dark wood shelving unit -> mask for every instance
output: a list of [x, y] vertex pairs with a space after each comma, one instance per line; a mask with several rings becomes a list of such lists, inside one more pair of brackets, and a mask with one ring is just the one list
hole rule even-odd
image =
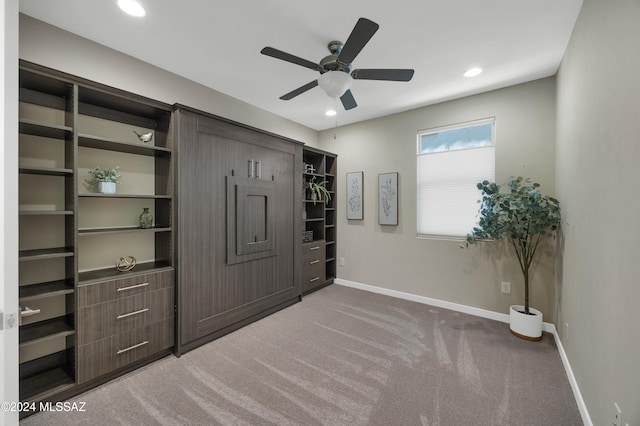
[[[29, 316], [30, 322], [19, 327], [20, 353], [20, 399], [36, 402], [75, 385], [73, 361], [75, 346], [75, 284], [76, 262], [75, 212], [76, 160], [75, 133], [76, 85], [70, 81], [58, 78], [37, 67], [31, 67], [21, 61], [19, 100], [21, 104], [21, 116], [19, 120], [21, 150], [20, 175], [38, 175], [38, 185], [54, 183], [57, 198], [63, 200], [63, 204], [49, 210], [36, 210], [23, 207], [19, 212], [21, 220], [38, 217], [62, 217], [63, 221], [43, 221], [44, 226], [21, 228], [20, 240], [31, 232], [39, 232], [24, 241], [32, 241], [19, 252], [19, 261], [33, 263], [28, 269], [40, 269], [40, 261], [61, 262], [66, 278], [50, 277], [41, 281], [19, 285], [19, 303], [22, 308], [29, 307], [47, 312], [47, 306], [63, 306], [63, 312], [53, 311], [58, 317], [37, 321], [39, 313]], [[66, 349], [31, 359], [34, 355], [46, 350], [48, 340], [63, 340]], [[31, 158], [39, 159], [43, 151], [54, 156], [50, 160], [54, 163], [62, 161], [58, 167], [43, 167], [34, 162]], [[18, 190], [36, 195], [43, 192], [34, 191], [34, 181], [20, 178]], [[64, 226], [63, 241], [59, 241], [59, 226]], [[34, 241], [42, 241], [41, 247], [33, 247]], [[28, 354], [23, 361], [23, 350]], [[54, 243], [62, 246], [50, 248]], [[32, 203], [37, 204], [39, 200], [33, 199]]]
[[[20, 305], [39, 312], [24, 317], [24, 324], [20, 326], [20, 398], [24, 401], [56, 401], [61, 392], [68, 396], [79, 385], [78, 368], [85, 368], [89, 360], [78, 359], [84, 348], [78, 346], [77, 330], [97, 324], [83, 324], [78, 314], [78, 286], [106, 282], [111, 280], [158, 272], [169, 276], [173, 286], [173, 208], [172, 107], [168, 105], [21, 60], [19, 93], [20, 109], [19, 128], [21, 136], [20, 191], [24, 201], [19, 212], [22, 223], [19, 262], [33, 262], [33, 266], [22, 267], [19, 294]], [[146, 174], [138, 186], [139, 194], [111, 194], [83, 193], [79, 182], [78, 169], [87, 170], [92, 156], [99, 157], [100, 153], [94, 150], [125, 154], [126, 162], [135, 172]], [[155, 254], [154, 260], [137, 264], [131, 272], [119, 272], [114, 267], [80, 272], [88, 256], [79, 256], [81, 250], [101, 250], [103, 244], [114, 244], [112, 239], [99, 239], [104, 235], [123, 235], [140, 244], [138, 249], [146, 256]], [[137, 219], [139, 204], [151, 204], [155, 218], [154, 227], [147, 229], [131, 226], [130, 222], [109, 223], [110, 215], [100, 215], [96, 223], [91, 223], [92, 212], [117, 208]], [[147, 145], [139, 140], [132, 132], [153, 131], [153, 138]], [[42, 276], [31, 273], [45, 260], [56, 267], [47, 268]], [[47, 163], [56, 167], [42, 167], [42, 152], [49, 157]], [[173, 341], [163, 339], [163, 351]], [[114, 248], [108, 246], [104, 256], [109, 256]], [[41, 206], [53, 205], [50, 209], [35, 210]], [[62, 219], [39, 220], [38, 216]], [[50, 341], [55, 342], [56, 349], [51, 349]], [[86, 222], [79, 230], [80, 219]], [[105, 200], [96, 203], [92, 199]]]
[[[313, 274], [305, 274], [305, 280], [313, 280], [312, 283], [303, 282], [304, 293], [308, 293], [324, 286], [331, 284], [336, 277], [335, 258], [335, 220], [336, 174], [336, 156], [331, 153], [306, 146], [303, 150], [303, 171], [309, 165], [313, 167], [313, 172], [304, 171], [303, 176], [305, 191], [303, 209], [305, 213], [304, 224], [304, 231], [313, 233], [313, 242], [319, 242], [318, 246], [309, 244], [310, 251], [319, 246], [324, 252], [320, 258], [306, 256], [313, 262], [311, 265], [303, 264], [303, 270], [313, 268]], [[315, 178], [316, 182], [326, 181], [326, 187], [332, 200], [318, 200], [314, 203], [310, 198], [306, 189], [308, 182]], [[319, 276], [315, 267], [317, 259], [324, 263], [324, 269]]]

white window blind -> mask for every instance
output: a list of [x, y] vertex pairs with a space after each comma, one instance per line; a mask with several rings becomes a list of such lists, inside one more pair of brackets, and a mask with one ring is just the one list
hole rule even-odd
[[[493, 119], [449, 128], [443, 132], [439, 129], [418, 133], [417, 180], [417, 236], [431, 236], [443, 238], [464, 238], [477, 224], [478, 201], [481, 197], [481, 193], [477, 188], [477, 183], [484, 180], [495, 181], [495, 148], [493, 144]], [[432, 136], [440, 130], [441, 134], [447, 131], [453, 131], [457, 140], [449, 145], [456, 146], [450, 150], [435, 150], [425, 149], [428, 139], [424, 136]], [[466, 127], [489, 124], [490, 140], [480, 144], [477, 140], [461, 141], [461, 134], [473, 134], [474, 132], [459, 132]], [[444, 140], [452, 136], [443, 135]]]

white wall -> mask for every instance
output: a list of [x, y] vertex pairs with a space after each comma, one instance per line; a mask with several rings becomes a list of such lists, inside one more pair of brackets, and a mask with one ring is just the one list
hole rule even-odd
[[[598, 425], [611, 424], [613, 417], [613, 402], [619, 402], [623, 415], [623, 422], [632, 425], [640, 425], [640, 349], [638, 305], [640, 294], [637, 245], [640, 234], [640, 202], [637, 170], [640, 159], [640, 87], [638, 72], [640, 64], [640, 3], [636, 0], [585, 0], [558, 75], [557, 124], [557, 193], [562, 202], [565, 219], [563, 243], [564, 249], [559, 260], [559, 319], [561, 338], [594, 424]], [[567, 322], [570, 327], [567, 335], [565, 327]]]
[[[5, 317], [10, 313], [17, 315], [18, 308], [18, 185], [17, 180], [18, 154], [18, 76], [17, 72], [18, 62], [18, 0], [8, 0], [3, 2], [0, 11], [0, 44], [3, 48], [0, 67], [0, 93], [2, 100], [0, 107], [0, 127], [2, 131], [2, 142], [0, 148], [0, 232], [3, 238], [0, 247], [0, 274], [2, 282], [0, 289], [0, 310]], [[0, 402], [18, 402], [18, 328], [6, 329], [6, 321], [3, 317], [0, 334]], [[0, 425], [18, 424], [18, 413], [0, 410]]]
[[[338, 257], [345, 258], [345, 267], [338, 266], [338, 278], [508, 314], [508, 305], [524, 303], [523, 280], [515, 255], [493, 250], [489, 247], [473, 247], [463, 250], [458, 247], [459, 242], [416, 238], [416, 135], [419, 130], [490, 117], [496, 117], [496, 170], [498, 182], [505, 182], [509, 176], [526, 175], [539, 182], [548, 194], [554, 193], [555, 81], [553, 77], [528, 83], [322, 132], [319, 147], [338, 154]], [[534, 270], [531, 299], [532, 306], [542, 310], [546, 321], [553, 322], [556, 316], [554, 259], [548, 250]], [[377, 174], [399, 171], [399, 223], [398, 227], [380, 226], [377, 221]], [[364, 171], [364, 221], [347, 221], [344, 208], [345, 186], [345, 172]], [[512, 295], [500, 294], [500, 281], [511, 281]]]
[[23, 59], [78, 76], [170, 104], [179, 103], [306, 143], [312, 145], [317, 145], [317, 132], [301, 125], [223, 94], [134, 58], [55, 27], [25, 15], [20, 15], [19, 56]]

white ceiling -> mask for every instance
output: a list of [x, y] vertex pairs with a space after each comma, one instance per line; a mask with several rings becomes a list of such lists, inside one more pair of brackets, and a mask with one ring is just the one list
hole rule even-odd
[[[147, 12], [146, 18], [133, 18], [119, 11], [115, 0], [19, 0], [21, 12], [177, 74], [316, 130], [347, 124], [553, 75], [557, 72], [583, 0], [405, 0], [383, 1], [359, 0], [327, 0], [312, 3], [300, 0], [140, 0]], [[316, 63], [329, 54], [327, 43], [335, 39], [345, 42], [359, 17], [365, 17], [378, 23], [381, 27], [353, 62], [353, 68], [414, 68], [416, 73], [409, 83], [355, 80], [351, 90], [359, 106], [349, 111], [339, 108], [337, 117], [326, 117], [323, 112], [335, 103], [318, 87], [288, 101], [277, 99], [282, 95], [317, 78], [318, 72], [259, 54], [263, 47], [270, 46]], [[476, 78], [465, 78], [461, 75], [472, 66], [480, 66], [485, 71]]]

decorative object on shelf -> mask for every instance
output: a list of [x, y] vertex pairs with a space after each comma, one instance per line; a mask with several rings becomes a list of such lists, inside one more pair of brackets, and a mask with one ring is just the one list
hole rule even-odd
[[346, 186], [347, 214], [347, 220], [363, 220], [363, 172], [350, 172], [346, 174]]
[[133, 131], [137, 136], [140, 141], [144, 143], [147, 143], [151, 141], [154, 135], [153, 131], [147, 132], [148, 133], [144, 133], [140, 134], [134, 130]]
[[303, 231], [303, 242], [312, 242], [313, 240], [313, 231], [311, 230], [307, 231]]
[[316, 176], [313, 176], [307, 184], [307, 186], [310, 191], [311, 195], [311, 199], [314, 203], [314, 204], [318, 201], [322, 200], [324, 198], [325, 202], [331, 200], [331, 196], [329, 192], [326, 187], [328, 181], [325, 180], [320, 182], [316, 182]]
[[501, 185], [486, 181], [477, 184], [477, 188], [482, 191], [482, 195], [478, 226], [467, 236], [466, 246], [488, 239], [504, 239], [510, 242], [515, 251], [524, 277], [525, 295], [525, 305], [514, 305], [510, 307], [510, 329], [513, 335], [529, 340], [540, 340], [542, 336], [542, 313], [529, 307], [529, 271], [540, 243], [546, 235], [556, 236], [554, 232], [560, 225], [561, 215], [559, 203], [557, 199], [541, 194], [539, 189], [540, 185], [522, 177], [511, 177], [508, 182], [508, 191], [501, 191]]
[[115, 168], [107, 169], [103, 168], [97, 165], [94, 169], [89, 169], [89, 175], [91, 176], [91, 180], [97, 183], [99, 192], [105, 194], [116, 194], [116, 184], [121, 180], [121, 176], [118, 172], [119, 168], [117, 165]]
[[135, 266], [137, 261], [136, 261], [135, 257], [131, 256], [124, 256], [119, 259], [116, 262], [115, 266], [118, 271], [123, 272], [129, 271], [133, 269]]
[[305, 173], [307, 173], [311, 174], [315, 173], [315, 169], [313, 165], [314, 164], [306, 164], [305, 162]]
[[378, 174], [378, 216], [380, 225], [398, 225], [398, 173], [396, 172]]
[[153, 221], [153, 217], [151, 213], [149, 212], [149, 208], [145, 207], [139, 217], [140, 228], [144, 229], [148, 229], [152, 227]]

